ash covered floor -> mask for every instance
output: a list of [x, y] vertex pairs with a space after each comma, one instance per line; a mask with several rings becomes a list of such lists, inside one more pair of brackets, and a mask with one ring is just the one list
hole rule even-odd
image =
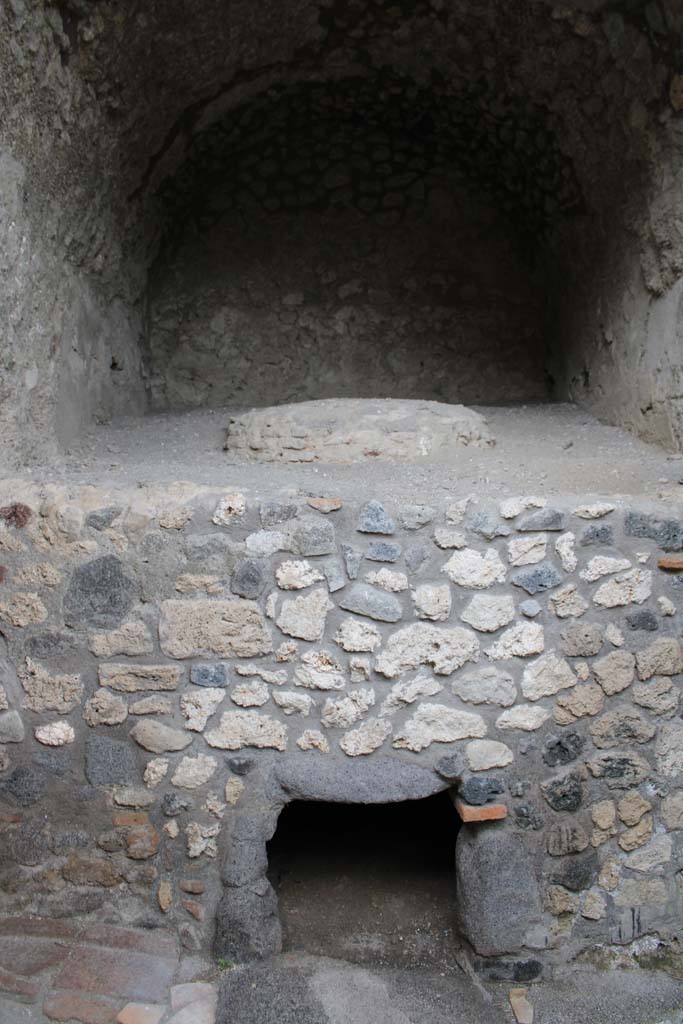
[[602, 424], [584, 410], [570, 404], [541, 404], [503, 407], [476, 407], [487, 419], [497, 444], [490, 448], [462, 447], [437, 460], [405, 464], [376, 459], [350, 465], [312, 464], [257, 464], [238, 461], [223, 450], [227, 423], [235, 410], [226, 408], [122, 419], [99, 427], [72, 448], [64, 459], [29, 468], [22, 478], [48, 483], [118, 487], [139, 484], [163, 484], [179, 481], [260, 491], [353, 496], [361, 501], [380, 492], [386, 500], [417, 501], [473, 491], [499, 496], [512, 493], [641, 495], [683, 503], [683, 454], [669, 454], [659, 447], [645, 443], [621, 429]]
[[[483, 993], [455, 964], [448, 970], [377, 968], [368, 969], [336, 960], [297, 954], [286, 954], [268, 962], [227, 972], [222, 981], [216, 1024], [507, 1024], [514, 1019], [508, 1001], [509, 983], [487, 984]], [[534, 1024], [679, 1024], [683, 1019], [683, 984], [660, 972], [612, 971], [597, 974], [573, 970], [572, 977], [529, 986], [528, 996], [534, 1008]]]

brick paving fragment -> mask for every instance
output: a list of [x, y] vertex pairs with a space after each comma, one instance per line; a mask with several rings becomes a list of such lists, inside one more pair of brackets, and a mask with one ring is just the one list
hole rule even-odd
[[115, 1024], [117, 1011], [116, 1005], [89, 994], [65, 992], [57, 992], [51, 994], [45, 1001], [43, 1008], [45, 1015], [51, 1020], [62, 1022], [76, 1020], [81, 1024]]
[[176, 965], [175, 961], [130, 951], [95, 948], [79, 945], [72, 950], [72, 955], [54, 980], [54, 987], [59, 989], [98, 993], [105, 996], [120, 998], [122, 1002], [132, 1000], [154, 1002], [162, 1002], [173, 979]]

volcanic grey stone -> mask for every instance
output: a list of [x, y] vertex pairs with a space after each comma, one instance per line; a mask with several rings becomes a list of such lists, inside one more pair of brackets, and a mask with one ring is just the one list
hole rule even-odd
[[268, 869], [267, 843], [272, 837], [277, 827], [278, 815], [277, 805], [273, 805], [269, 814], [238, 814], [233, 820], [229, 834], [227, 852], [221, 874], [224, 884], [238, 887], [257, 884], [265, 876]]
[[520, 532], [560, 531], [565, 529], [565, 517], [563, 513], [558, 510], [550, 508], [544, 508], [527, 515], [515, 525]]
[[11, 710], [0, 714], [0, 743], [4, 744], [9, 743], [20, 743], [24, 740], [25, 732], [24, 725], [21, 716], [17, 710]]
[[357, 578], [360, 566], [363, 559], [363, 553], [346, 544], [341, 544], [341, 551], [345, 566], [347, 575], [349, 579], [354, 580]]
[[515, 820], [518, 827], [526, 831], [536, 831], [541, 830], [544, 826], [544, 819], [540, 812], [530, 804], [521, 804], [515, 807], [514, 812]]
[[226, 666], [221, 663], [208, 663], [204, 664], [196, 665], [191, 666], [190, 673], [191, 682], [195, 685], [205, 687], [226, 687], [228, 680], [228, 676]]
[[255, 766], [255, 761], [253, 757], [242, 755], [230, 756], [225, 758], [225, 762], [229, 769], [235, 774], [239, 776], [245, 776], [251, 772]]
[[435, 766], [435, 771], [444, 779], [450, 781], [460, 780], [465, 772], [465, 760], [462, 754], [455, 753], [441, 757], [437, 762]]
[[66, 624], [72, 626], [113, 627], [119, 625], [129, 611], [138, 592], [136, 584], [124, 574], [122, 564], [119, 559], [112, 555], [108, 555], [93, 560], [78, 568], [73, 573], [64, 597], [64, 616]]
[[362, 507], [360, 511], [356, 527], [359, 532], [390, 535], [394, 534], [396, 528], [394, 520], [387, 514], [383, 506], [379, 501], [371, 500]]
[[240, 557], [244, 552], [244, 545], [224, 533], [213, 533], [209, 534], [189, 534], [185, 541], [185, 549], [191, 568], [223, 576], [229, 575], [234, 569]]
[[[71, 767], [71, 759], [72, 749], [69, 747], [49, 749], [39, 749], [33, 756], [33, 761], [36, 766], [50, 776], [55, 777], [61, 777], [68, 773]], [[88, 790], [92, 796], [92, 789], [89, 785], [82, 788]]]
[[295, 550], [299, 555], [309, 557], [330, 554], [336, 552], [335, 530], [332, 522], [322, 518], [311, 517], [302, 518], [296, 525], [293, 536]]
[[547, 738], [542, 756], [545, 763], [552, 767], [571, 763], [580, 755], [585, 745], [585, 738], [576, 732], [569, 732]]
[[411, 574], [416, 574], [429, 559], [431, 551], [426, 545], [421, 544], [414, 545], [406, 549], [405, 556], [405, 563], [408, 570]]
[[469, 530], [489, 540], [499, 537], [505, 537], [511, 534], [511, 528], [508, 524], [504, 523], [492, 512], [480, 511], [473, 516], [468, 524]]
[[598, 860], [596, 852], [592, 851], [587, 853], [572, 856], [560, 862], [553, 872], [551, 879], [554, 883], [559, 884], [574, 892], [585, 890], [593, 884], [598, 872]]
[[525, 590], [530, 594], [534, 594], [548, 590], [560, 585], [563, 581], [562, 576], [552, 564], [545, 562], [532, 567], [514, 572], [510, 578], [512, 584]]
[[457, 913], [461, 933], [479, 955], [486, 956], [518, 952], [522, 947], [526, 931], [541, 918], [541, 905], [538, 886], [523, 841], [505, 824], [495, 822], [461, 826], [456, 843], [456, 881], [458, 894]]
[[399, 559], [402, 550], [400, 545], [392, 542], [382, 541], [374, 541], [369, 544], [364, 556], [369, 560], [374, 561], [394, 563]]
[[572, 812], [578, 810], [583, 801], [583, 788], [580, 774], [575, 771], [570, 771], [562, 776], [542, 782], [541, 789], [544, 797], [553, 810], [560, 811], [568, 811]]
[[[331, 1024], [332, 1019], [328, 1014], [309, 983], [309, 977], [304, 967], [292, 959], [261, 964], [255, 964], [237, 971], [225, 971], [221, 977], [216, 1020], [218, 1024], [237, 1024], [242, 1021], [246, 1024], [322, 1024]], [[368, 1018], [356, 1017], [359, 1021]], [[401, 1019], [408, 1019], [401, 1013]]]
[[520, 612], [527, 618], [531, 618], [532, 619], [538, 616], [542, 610], [541, 606], [535, 599], [528, 599], [520, 603], [519, 608]]
[[237, 963], [243, 963], [267, 958], [279, 952], [282, 946], [282, 933], [278, 913], [277, 897], [269, 882], [264, 878], [259, 885], [239, 888], [227, 887], [217, 907], [214, 952], [217, 958], [225, 958]]
[[55, 632], [38, 634], [27, 638], [24, 649], [28, 657], [41, 660], [59, 657], [72, 652], [80, 646], [79, 636], [72, 633], [61, 633]]
[[477, 806], [484, 805], [496, 795], [504, 792], [504, 787], [502, 781], [490, 776], [472, 776], [462, 781], [459, 787], [459, 794], [465, 802]]
[[39, 801], [45, 793], [47, 782], [45, 775], [27, 766], [18, 766], [0, 785], [0, 795], [8, 797], [14, 802], [25, 807], [29, 806]]
[[581, 546], [591, 546], [595, 545], [606, 546], [612, 546], [614, 542], [614, 534], [613, 527], [606, 523], [596, 523], [588, 526], [582, 531], [579, 542]]
[[263, 590], [266, 583], [266, 573], [265, 566], [260, 562], [254, 559], [244, 559], [236, 563], [230, 582], [230, 588], [231, 592], [241, 597], [253, 600], [257, 599]]
[[322, 564], [322, 569], [326, 579], [329, 591], [333, 593], [343, 588], [346, 584], [346, 580], [341, 563], [338, 559], [330, 559]]
[[115, 506], [94, 510], [86, 517], [86, 525], [100, 532], [110, 527], [112, 523], [123, 510], [119, 507]]
[[35, 818], [22, 823], [15, 829], [3, 828], [2, 857], [6, 862], [29, 866], [35, 866], [41, 863], [49, 854], [49, 834], [44, 821]]
[[299, 510], [296, 504], [271, 501], [261, 504], [259, 511], [261, 523], [265, 529], [269, 529], [278, 525], [296, 518]]
[[93, 786], [135, 784], [138, 780], [138, 769], [132, 748], [129, 743], [98, 734], [91, 734], [85, 740], [85, 773], [88, 780]]
[[654, 540], [664, 551], [677, 551], [683, 549], [683, 521], [674, 519], [661, 519], [654, 515], [631, 511], [626, 514], [624, 528], [627, 536], [646, 538]]
[[355, 583], [339, 600], [339, 607], [345, 610], [368, 617], [374, 620], [393, 623], [399, 621], [402, 616], [402, 607], [398, 599], [391, 594], [379, 590], [363, 583]]
[[475, 972], [482, 978], [491, 981], [501, 981], [513, 983], [524, 983], [538, 979], [542, 973], [542, 963], [534, 959], [510, 960], [497, 959], [493, 960], [476, 959], [473, 964]]
[[88, 847], [90, 843], [90, 837], [87, 832], [81, 829], [70, 829], [56, 832], [53, 836], [50, 844], [52, 851], [56, 854], [67, 853], [73, 849], [84, 849]]
[[430, 506], [417, 504], [419, 505], [408, 505], [401, 508], [398, 515], [399, 523], [404, 529], [411, 530], [417, 530], [432, 522], [436, 515], [436, 510]]
[[375, 755], [372, 759], [337, 762], [321, 754], [311, 752], [300, 755], [294, 753], [285, 760], [275, 762], [274, 777], [290, 799], [363, 804], [390, 803], [424, 798], [445, 790], [444, 782], [426, 767], [402, 762], [389, 757]]
[[658, 631], [659, 627], [659, 622], [656, 616], [651, 610], [645, 609], [641, 609], [626, 615], [626, 623], [631, 630], [638, 631], [646, 631], [651, 632]]
[[184, 811], [190, 810], [193, 805], [191, 799], [186, 797], [182, 797], [178, 794], [174, 792], [169, 792], [164, 795], [161, 804], [161, 808], [164, 815], [168, 817], [175, 817]]

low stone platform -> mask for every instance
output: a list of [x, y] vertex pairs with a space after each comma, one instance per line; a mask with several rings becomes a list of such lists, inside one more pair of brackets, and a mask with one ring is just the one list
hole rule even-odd
[[98, 923], [38, 918], [13, 917], [0, 919], [0, 1024], [40, 1024], [47, 1021], [84, 1024], [215, 1024], [216, 989], [210, 982], [191, 980], [197, 972], [206, 974], [207, 965], [180, 960], [177, 937], [162, 929], [147, 930], [116, 927]]
[[471, 446], [487, 448], [495, 446], [495, 441], [485, 417], [464, 406], [431, 401], [380, 399], [326, 399], [251, 410], [230, 419], [224, 448], [231, 454], [250, 462], [308, 463], [312, 462], [351, 463], [380, 459], [411, 462], [447, 455], [454, 448]]

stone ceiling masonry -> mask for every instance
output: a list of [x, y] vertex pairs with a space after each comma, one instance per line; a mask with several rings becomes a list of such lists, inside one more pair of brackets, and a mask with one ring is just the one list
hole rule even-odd
[[0, 39], [0, 207], [2, 340], [0, 437], [6, 462], [17, 466], [58, 451], [94, 422], [152, 407], [248, 406], [331, 397], [401, 397], [477, 403], [566, 398], [584, 404], [602, 418], [674, 448], [681, 448], [681, 283], [683, 243], [679, 229], [683, 49], [681, 12], [674, 0], [550, 3], [545, 0], [429, 0], [289, 0], [285, 7], [263, 0], [235, 0], [227, 20], [222, 0], [93, 4], [82, 1], [15, 0], [3, 6]]

